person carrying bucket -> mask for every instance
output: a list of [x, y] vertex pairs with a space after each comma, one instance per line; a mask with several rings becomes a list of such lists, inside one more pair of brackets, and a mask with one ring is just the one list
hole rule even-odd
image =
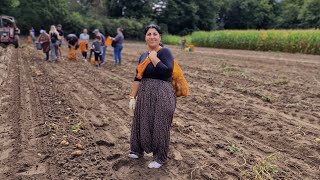
[[89, 37], [90, 38], [87, 32], [87, 29], [85, 29], [84, 28], [83, 33], [80, 34], [79, 48], [82, 55], [85, 60], [86, 60], [87, 56], [88, 48]]

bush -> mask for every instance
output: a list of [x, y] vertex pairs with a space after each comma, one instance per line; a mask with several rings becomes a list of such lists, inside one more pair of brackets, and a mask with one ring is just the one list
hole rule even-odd
[[118, 27], [122, 27], [124, 29], [123, 33], [124, 33], [125, 38], [140, 40], [143, 40], [144, 38], [143, 30], [146, 25], [150, 23], [150, 21], [149, 19], [145, 19], [137, 21], [136, 19], [122, 18], [118, 19], [105, 19], [103, 22], [105, 31], [103, 32], [107, 35], [113, 36], [113, 38], [116, 34], [117, 33], [116, 30]]

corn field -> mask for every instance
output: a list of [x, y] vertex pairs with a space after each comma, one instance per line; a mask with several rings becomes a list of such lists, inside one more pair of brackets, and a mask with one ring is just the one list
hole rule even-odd
[[[260, 31], [254, 30], [227, 30], [223, 31], [214, 31], [208, 32], [200, 31], [192, 33], [191, 35], [187, 37], [187, 44], [192, 44], [196, 46], [217, 48], [234, 49], [258, 50], [263, 51], [276, 51], [293, 53], [316, 54], [320, 54], [320, 30], [264, 30]], [[179, 44], [181, 41], [181, 37], [177, 36], [168, 35], [163, 37], [163, 42], [167, 44]]]
[[[176, 45], [180, 45], [181, 43], [182, 37], [173, 35], [166, 35], [162, 36], [162, 42], [164, 42], [166, 44]], [[192, 40], [191, 36], [186, 36], [187, 45], [188, 44], [192, 44]]]

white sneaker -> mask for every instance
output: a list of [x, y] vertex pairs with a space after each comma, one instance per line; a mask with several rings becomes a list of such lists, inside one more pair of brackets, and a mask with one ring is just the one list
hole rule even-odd
[[148, 168], [153, 168], [157, 169], [161, 167], [163, 165], [158, 163], [159, 162], [153, 161], [150, 163], [149, 162]]
[[138, 159], [140, 157], [138, 155], [134, 154], [129, 154], [128, 156], [133, 159]]

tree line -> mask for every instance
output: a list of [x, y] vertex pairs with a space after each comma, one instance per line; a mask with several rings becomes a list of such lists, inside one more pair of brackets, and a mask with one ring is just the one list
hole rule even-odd
[[208, 31], [213, 30], [236, 29], [291, 29], [320, 28], [320, 0], [183, 0], [94, 0], [0, 0], [0, 14], [10, 15], [16, 17], [18, 24], [23, 33], [27, 33], [30, 27], [37, 29], [44, 28], [48, 30], [51, 24], [62, 24], [65, 31], [68, 32], [80, 33], [84, 27], [90, 30], [97, 28], [108, 35], [116, 35], [116, 27], [124, 27], [127, 38], [134, 38], [139, 39], [143, 38], [142, 30], [145, 25], [151, 23], [155, 23], [161, 26], [163, 31], [171, 34], [180, 35], [186, 35], [192, 32], [200, 30]]

